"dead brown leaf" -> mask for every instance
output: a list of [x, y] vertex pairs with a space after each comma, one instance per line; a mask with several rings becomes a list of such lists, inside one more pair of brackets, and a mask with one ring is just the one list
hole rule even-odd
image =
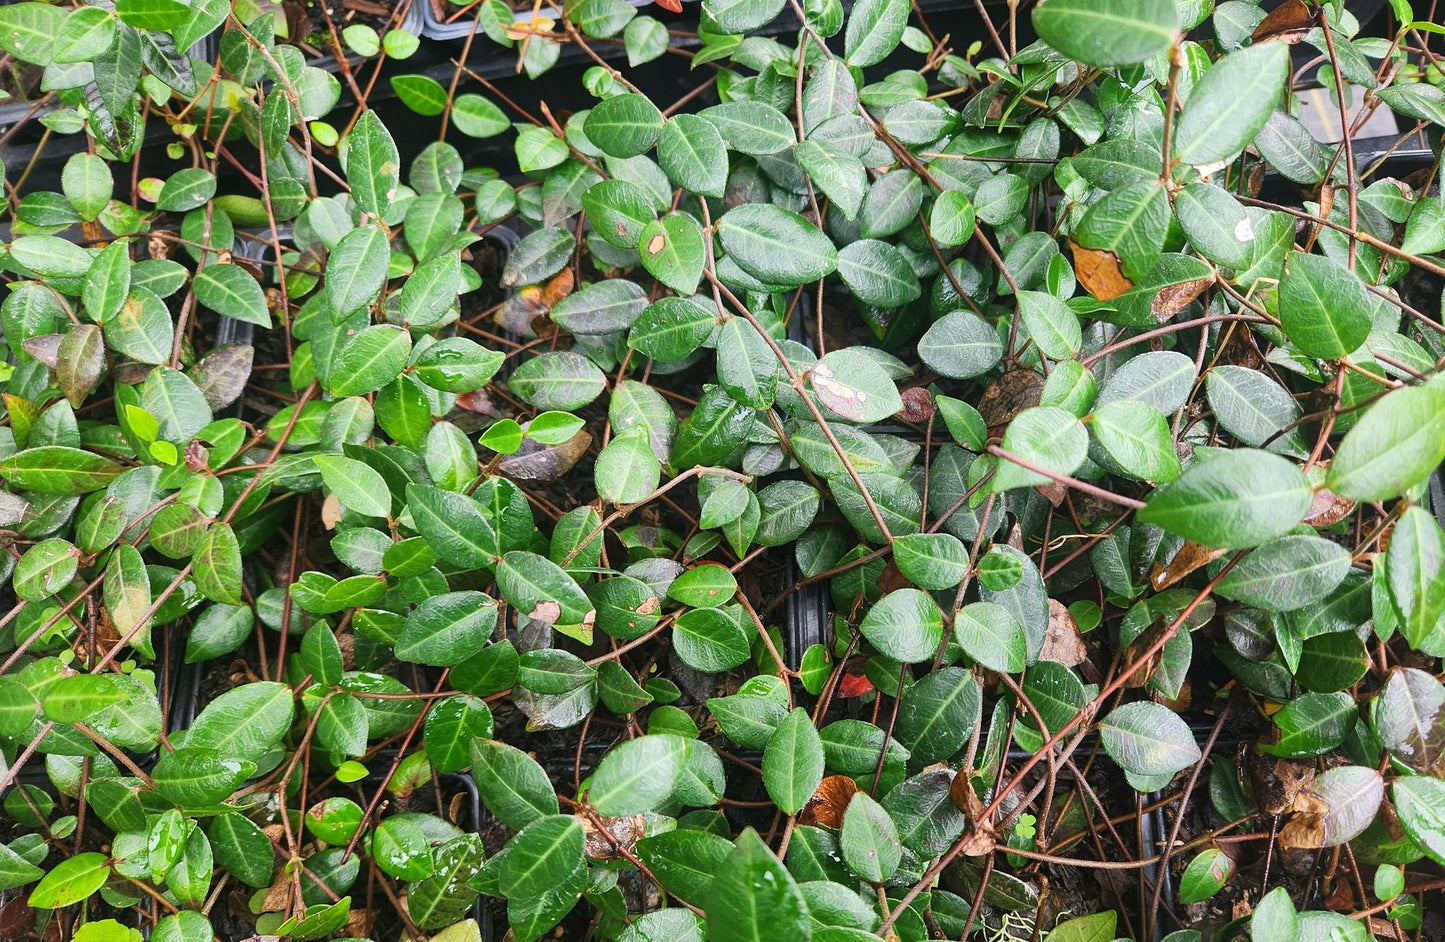
[[837, 829], [842, 827], [843, 816], [852, 798], [859, 790], [858, 785], [851, 777], [843, 775], [834, 775], [823, 778], [817, 789], [801, 811], [799, 817], [799, 824], [827, 827]]
[[1039, 403], [1044, 383], [1043, 377], [1034, 369], [1015, 369], [1004, 373], [986, 389], [976, 406], [987, 426], [990, 436], [1001, 436], [1005, 426], [1021, 412]]
[[1315, 24], [1316, 14], [1304, 0], [1287, 0], [1269, 13], [1250, 36], [1254, 45], [1274, 41], [1296, 44], [1303, 40]]
[[1134, 288], [1134, 283], [1123, 274], [1118, 256], [1111, 252], [1084, 247], [1069, 239], [1069, 244], [1079, 282], [1099, 301], [1108, 302]]
[[1226, 551], [1187, 541], [1167, 562], [1156, 562], [1150, 572], [1150, 581], [1155, 591], [1162, 591], [1180, 582], [1190, 574], [1223, 555]]
[[926, 423], [934, 414], [935, 410], [930, 393], [926, 387], [917, 386], [905, 389], [900, 393], [903, 403], [903, 408], [897, 413], [898, 417], [904, 421], [917, 424]]
[[1167, 285], [1159, 289], [1151, 304], [1151, 314], [1162, 323], [1172, 318], [1203, 293], [1214, 281], [1213, 276], [1179, 283]]
[[1057, 600], [1049, 598], [1049, 616], [1045, 639], [1039, 658], [1061, 664], [1066, 667], [1075, 667], [1086, 659], [1088, 652], [1076, 621], [1065, 605]]

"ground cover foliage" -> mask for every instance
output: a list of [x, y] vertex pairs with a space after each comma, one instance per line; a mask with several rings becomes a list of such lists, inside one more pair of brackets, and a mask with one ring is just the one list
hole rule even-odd
[[[1436, 469], [1445, 457], [1445, 214], [1437, 179], [1445, 90], [1425, 5], [1396, 0], [1364, 27], [1348, 3], [1092, 0], [924, 7], [901, 0], [714, 0], [679, 11], [600, 0], [515, 11], [499, 0], [463, 5], [118, 0], [0, 6], [6, 104], [0, 557], [0, 936], [102, 942], [252, 939], [904, 940], [1352, 942], [1439, 938], [1445, 852], [1445, 542]], [[1299, 117], [1312, 88], [1350, 134], [1320, 144]], [[1400, 137], [1366, 142], [1359, 130], [1382, 107], [1400, 121]], [[466, 39], [424, 38], [461, 23]]]

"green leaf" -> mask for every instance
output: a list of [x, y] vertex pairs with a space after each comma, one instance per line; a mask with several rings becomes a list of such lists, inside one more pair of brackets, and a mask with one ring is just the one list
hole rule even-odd
[[670, 40], [666, 27], [660, 21], [648, 16], [638, 16], [629, 22], [624, 30], [624, 45], [627, 52], [629, 67], [633, 68], [654, 60], [666, 53]]
[[438, 556], [465, 568], [480, 568], [493, 565], [501, 554], [497, 536], [491, 523], [474, 501], [453, 492], [417, 484], [408, 484], [406, 491], [407, 503], [417, 529]]
[[331, 391], [333, 396], [340, 398], [367, 394], [378, 390], [399, 376], [407, 364], [411, 350], [411, 336], [406, 330], [392, 325], [378, 324], [364, 328], [349, 339], [337, 355], [331, 369]]
[[998, 363], [1003, 353], [1003, 345], [997, 333], [977, 315], [967, 311], [957, 311], [946, 315], [933, 323], [918, 342], [918, 354], [923, 363], [942, 376], [954, 379], [969, 379], [985, 373]]
[[1416, 775], [1397, 778], [1392, 786], [1393, 803], [1401, 824], [1409, 836], [1430, 858], [1438, 863], [1445, 862], [1445, 782], [1431, 776]]
[[[728, 162], [727, 147], [715, 126], [700, 116], [683, 113], [668, 119], [661, 129], [657, 142], [658, 162], [671, 181], [676, 185], [699, 195], [721, 197], [727, 181]], [[589, 117], [588, 128], [593, 123]]]
[[1197, 855], [1190, 861], [1180, 879], [1179, 897], [1181, 904], [1190, 905], [1210, 898], [1225, 886], [1234, 873], [1235, 868], [1232, 860], [1219, 848], [1208, 848]]
[[949, 189], [939, 194], [930, 212], [929, 228], [932, 236], [942, 246], [959, 246], [965, 244], [972, 236], [976, 228], [975, 210], [972, 202], [966, 194], [959, 190]]
[[411, 110], [423, 116], [439, 116], [446, 108], [448, 101], [447, 89], [430, 76], [412, 74], [392, 76], [390, 82], [399, 99]]
[[716, 228], [725, 252], [747, 273], [767, 284], [794, 287], [824, 278], [837, 268], [838, 254], [831, 241], [811, 223], [796, 214], [769, 204], [742, 204], [728, 211], [717, 223]]
[[214, 175], [208, 171], [198, 168], [185, 168], [171, 175], [165, 182], [157, 199], [157, 208], [169, 212], [184, 212], [204, 206], [215, 194], [217, 183]]
[[1165, 51], [1174, 40], [1179, 26], [1174, 5], [1143, 0], [1051, 0], [1035, 7], [1031, 21], [1040, 38], [1068, 57], [1099, 67], [1139, 63]]
[[845, 861], [852, 870], [866, 881], [877, 884], [889, 879], [896, 871], [901, 860], [902, 846], [894, 821], [884, 809], [865, 792], [859, 791], [854, 794], [845, 810], [839, 843]]
[[1253, 942], [1297, 942], [1299, 931], [1297, 914], [1288, 888], [1281, 886], [1265, 895], [1256, 906], [1250, 920], [1250, 934]]
[[548, 625], [590, 625], [595, 613], [590, 602], [572, 577], [563, 569], [545, 558], [529, 552], [514, 551], [505, 554], [496, 569], [498, 585], [504, 598], [522, 614]]
[[925, 589], [940, 591], [955, 588], [961, 583], [968, 570], [968, 553], [961, 541], [949, 533], [919, 533], [897, 536], [893, 542], [894, 559], [899, 569], [910, 582]]
[[617, 816], [656, 811], [671, 795], [685, 764], [687, 741], [680, 736], [671, 734], [651, 734], [629, 740], [617, 746], [604, 755], [590, 781], [587, 797], [600, 814]]
[[1310, 535], [1290, 535], [1264, 544], [1258, 547], [1221, 579], [1216, 588], [1218, 595], [1269, 611], [1290, 611], [1313, 604], [1326, 597], [1340, 584], [1350, 570], [1351, 556], [1346, 548], [1330, 540]]
[[207, 529], [196, 549], [192, 561], [196, 585], [201, 594], [212, 601], [238, 605], [241, 600], [241, 554], [239, 544], [231, 526], [225, 523], [217, 522]]
[[157, 793], [178, 805], [200, 806], [217, 803], [229, 796], [237, 787], [255, 772], [255, 764], [247, 760], [227, 757], [212, 749], [188, 746], [163, 754], [152, 773]]
[[856, 218], [868, 188], [867, 174], [861, 160], [835, 143], [824, 140], [804, 140], [794, 148], [793, 156], [812, 182], [850, 221]]
[[1284, 42], [1257, 44], [1229, 54], [1214, 64], [1195, 85], [1189, 94], [1176, 127], [1175, 158], [1191, 166], [1210, 165], [1231, 159], [1243, 150], [1261, 130], [1275, 109], [1290, 69], [1289, 45]]
[[227, 691], [207, 705], [193, 723], [187, 735], [187, 745], [209, 749], [224, 755], [257, 761], [283, 737], [290, 727], [294, 713], [294, 694], [284, 683], [254, 682]]
[[693, 905], [702, 905], [719, 867], [733, 849], [732, 842], [706, 830], [678, 829], [643, 838], [637, 842], [636, 850], [639, 857], [657, 877], [668, 892]]
[[1303, 519], [1312, 502], [1312, 492], [1299, 469], [1285, 458], [1252, 449], [1236, 449], [1196, 461], [1177, 480], [1157, 488], [1137, 515], [1140, 521], [1160, 526], [1170, 532], [1203, 545], [1233, 549], [1260, 545], [1287, 533]]
[[1018, 673], [1025, 667], [1027, 655], [1027, 643], [1024, 629], [1007, 609], [993, 602], [977, 602], [961, 607], [954, 618], [954, 635], [960, 645], [972, 660], [990, 669], [1004, 673]]
[[824, 773], [824, 754], [817, 730], [806, 710], [797, 707], [781, 722], [768, 740], [763, 752], [762, 775], [764, 785], [773, 801], [783, 813], [791, 815], [799, 812], [816, 791]]
[[110, 874], [111, 868], [104, 853], [89, 852], [72, 856], [53, 867], [33, 890], [27, 902], [30, 907], [41, 909], [57, 909], [83, 901], [102, 887]]
[[[1329, 489], [1340, 496], [1367, 502], [1379, 501], [1400, 495], [1420, 482], [1445, 459], [1445, 376], [1437, 376], [1422, 385], [1399, 388], [1389, 393], [1371, 407], [1349, 431], [1335, 453], [1326, 480]], [[0, 461], [0, 474], [4, 474], [4, 463]]]
[[748, 828], [738, 837], [735, 848], [718, 867], [704, 906], [708, 922], [709, 942], [767, 942], [780, 939], [808, 939], [813, 935], [807, 906], [792, 876], [752, 828]]
[[862, 0], [851, 9], [847, 22], [844, 47], [849, 66], [863, 68], [881, 63], [897, 46], [903, 35], [911, 10], [908, 0]]
[[665, 297], [651, 304], [636, 318], [628, 337], [628, 345], [644, 355], [663, 362], [682, 360], [704, 343], [711, 335], [717, 324], [717, 312], [680, 297]]
[[458, 131], [470, 137], [481, 138], [493, 137], [509, 129], [511, 125], [502, 109], [494, 103], [482, 96], [474, 93], [459, 94], [453, 101], [451, 119]]
[[679, 658], [693, 669], [706, 673], [718, 673], [733, 668], [747, 661], [751, 652], [747, 634], [734, 618], [722, 610], [713, 608], [700, 608], [683, 613], [674, 623], [673, 642]]
[[914, 271], [900, 251], [888, 243], [870, 239], [860, 239], [850, 243], [838, 253], [838, 273], [855, 297], [864, 304], [884, 308], [899, 308], [921, 296], [921, 289]]
[[1171, 436], [1169, 426], [1162, 414], [1146, 403], [1135, 400], [1120, 400], [1101, 405], [1088, 419], [1088, 429], [1110, 462], [1128, 476], [1143, 480], [1164, 483], [1175, 480], [1181, 473], [1181, 466]]
[[1197, 762], [1202, 755], [1187, 724], [1176, 714], [1158, 703], [1134, 702], [1115, 708], [1100, 723], [1099, 728], [1106, 751], [1127, 772], [1140, 777], [1171, 776]]
[[459, 591], [430, 596], [410, 612], [401, 633], [397, 636], [394, 653], [400, 661], [443, 667], [453, 666], [481, 652], [490, 638], [498, 619], [497, 608], [492, 599], [483, 593], [472, 591]]
[[1295, 423], [1301, 414], [1301, 409], [1287, 390], [1262, 372], [1241, 366], [1225, 364], [1211, 369], [1206, 376], [1206, 389], [1209, 403], [1220, 425], [1241, 442], [1249, 446], [1260, 447], [1301, 458], [1307, 453], [1302, 433], [1296, 428], [1282, 435], [1281, 430]]
[[[901, 696], [895, 732], [899, 741], [908, 748], [912, 763], [925, 764], [947, 758], [961, 749], [980, 718], [981, 692], [971, 673], [959, 667], [950, 667], [929, 673], [916, 683], [906, 688]], [[876, 755], [868, 760], [869, 771], [877, 767]]]
[[597, 456], [594, 469], [594, 474], [598, 495], [604, 499], [619, 505], [639, 503], [647, 498], [658, 486], [661, 470], [660, 462], [649, 444], [649, 435], [646, 428], [640, 426], [628, 430], [615, 438]]
[[1329, 693], [1305, 693], [1288, 703], [1274, 715], [1273, 719], [1279, 731], [1279, 741], [1259, 747], [1270, 754], [1293, 758], [1321, 755], [1337, 747], [1352, 730], [1360, 714], [1352, 698], [1344, 692]]
[[1439, 525], [1429, 512], [1415, 505], [1405, 510], [1395, 525], [1384, 559], [1385, 582], [1403, 634], [1412, 648], [1418, 649], [1433, 632], [1445, 607], [1445, 580], [1442, 576], [1441, 565], [1445, 555], [1445, 541]]
[[1279, 314], [1282, 327], [1292, 344], [1304, 354], [1324, 359], [1337, 359], [1352, 352], [1364, 342], [1371, 329], [1370, 301], [1360, 279], [1339, 262], [1325, 256], [1291, 252], [1287, 260], [1287, 268], [1279, 286]]
[[115, 317], [120, 310], [130, 292], [132, 264], [127, 243], [115, 242], [97, 254], [88, 273], [82, 293], [82, 299], [86, 309], [96, 323], [103, 324]]
[[101, 488], [123, 470], [122, 466], [102, 456], [76, 448], [57, 445], [46, 445], [20, 451], [0, 460], [0, 476], [15, 490], [31, 491], [43, 494], [84, 494]]
[[1167, 193], [1157, 179], [1133, 184], [1108, 194], [1088, 209], [1078, 224], [1074, 237], [1082, 246], [1114, 253], [1119, 259], [1125, 276], [1132, 279], [1144, 279], [1159, 261], [1170, 224], [1170, 210]]
[[943, 639], [943, 616], [930, 596], [917, 589], [905, 588], [889, 593], [871, 608], [858, 629], [879, 653], [902, 663], [917, 663], [934, 657]]
[[606, 387], [606, 379], [601, 370], [585, 357], [577, 353], [557, 351], [541, 354], [523, 363], [508, 380], [508, 385], [528, 403], [540, 409], [575, 411], [592, 402]]
[[[346, 138], [346, 175], [353, 199], [361, 211], [380, 218], [394, 199], [399, 185], [400, 159], [396, 145], [390, 133], [374, 111], [365, 110]], [[386, 271], [384, 262], [381, 271]]]
[[391, 509], [391, 496], [385, 480], [377, 471], [360, 461], [335, 455], [318, 455], [313, 459], [327, 488], [348, 508], [364, 516], [384, 518], [389, 517]]
[[42, 66], [50, 65], [57, 38], [70, 11], [47, 3], [35, 2], [19, 2], [0, 7], [0, 47], [20, 61]]
[[379, 227], [374, 225], [364, 225], [351, 230], [342, 237], [328, 257], [326, 265], [326, 297], [334, 317], [341, 317], [368, 306], [377, 298], [385, 281], [389, 256], [386, 233]]
[[1045, 937], [1045, 942], [1108, 942], [1116, 937], [1117, 913], [1111, 909], [1097, 913], [1068, 919], [1060, 922]]
[[499, 877], [501, 893], [509, 897], [526, 897], [540, 895], [564, 882], [570, 874], [583, 865], [584, 827], [577, 817], [570, 815], [557, 815], [541, 818], [527, 825], [509, 842]]
[[198, 271], [193, 280], [193, 289], [199, 302], [206, 307], [228, 317], [265, 327], [271, 327], [271, 319], [263, 290], [253, 277], [237, 265], [210, 264]]
[[[1002, 450], [1040, 468], [1062, 475], [1072, 474], [1088, 456], [1088, 432], [1075, 416], [1058, 407], [1040, 406], [1023, 411], [1009, 423], [1002, 440]], [[1053, 479], [1000, 456], [992, 487], [997, 494], [1018, 487], [1031, 487], [1052, 483]]]
[[787, 117], [776, 108], [762, 101], [736, 100], [712, 106], [699, 111], [699, 115], [713, 124], [730, 149], [753, 156], [765, 156], [778, 153], [794, 145], [797, 136]]
[[556, 795], [545, 772], [535, 760], [517, 748], [502, 742], [487, 739], [472, 741], [472, 774], [486, 807], [505, 826], [518, 830], [542, 816], [558, 814], [559, 807]]
[[1074, 357], [1082, 347], [1082, 334], [1077, 315], [1062, 301], [1053, 295], [1043, 292], [1021, 290], [1017, 294], [1019, 313], [1031, 339], [1044, 355], [1054, 360], [1065, 360]]
[[607, 155], [619, 158], [633, 157], [646, 153], [657, 142], [665, 122], [658, 108], [642, 95], [628, 93], [609, 98], [601, 102], [588, 113], [584, 128], [588, 139]]

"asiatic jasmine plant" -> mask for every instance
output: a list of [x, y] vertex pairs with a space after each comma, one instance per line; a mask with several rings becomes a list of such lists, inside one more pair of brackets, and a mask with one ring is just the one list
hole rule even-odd
[[[0, 620], [0, 934], [9, 939], [208, 942], [213, 938], [814, 942], [861, 940], [1364, 942], [1438, 937], [1445, 862], [1445, 541], [1435, 469], [1445, 457], [1445, 214], [1437, 179], [1445, 105], [1436, 24], [1405, 0], [1364, 23], [1340, 0], [1059, 0], [922, 7], [904, 0], [711, 0], [664, 20], [621, 0], [431, 11], [477, 25], [465, 42], [418, 41], [399, 3], [23, 2], [0, 7], [4, 78], [29, 105], [3, 139], [33, 142], [21, 163], [6, 155], [0, 520], [6, 600]], [[1399, 137], [1364, 138], [1389, 113]]]

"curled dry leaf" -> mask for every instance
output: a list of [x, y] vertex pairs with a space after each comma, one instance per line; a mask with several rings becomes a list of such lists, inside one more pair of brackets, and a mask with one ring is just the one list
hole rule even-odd
[[903, 402], [903, 409], [897, 414], [900, 419], [907, 422], [919, 424], [926, 423], [934, 414], [935, 410], [931, 395], [926, 387], [916, 386], [902, 390], [900, 394]]
[[799, 824], [821, 826], [836, 829], [841, 828], [845, 811], [854, 794], [860, 790], [853, 778], [845, 775], [833, 775], [824, 778], [799, 814]]
[[1118, 256], [1110, 251], [1087, 248], [1071, 240], [1069, 244], [1079, 282], [1100, 302], [1109, 302], [1134, 288], [1134, 283], [1123, 274]]
[[647, 820], [645, 815], [638, 814], [619, 817], [610, 817], [598, 815], [589, 815], [581, 819], [585, 834], [585, 853], [590, 859], [605, 860], [625, 859], [624, 853], [633, 854], [636, 842], [647, 835]]
[[1150, 581], [1155, 591], [1162, 591], [1178, 583], [1195, 571], [1223, 555], [1227, 551], [1219, 548], [1207, 547], [1197, 543], [1187, 542], [1167, 561], [1156, 562], [1150, 571]]
[[1256, 45], [1273, 41], [1296, 44], [1303, 40], [1315, 24], [1317, 15], [1304, 0], [1287, 0], [1268, 14], [1251, 35], [1252, 44]]
[[1171, 319], [1204, 292], [1214, 281], [1213, 276], [1179, 283], [1166, 285], [1159, 289], [1151, 303], [1151, 314], [1162, 323]]
[[1075, 667], [1087, 658], [1088, 651], [1075, 619], [1064, 604], [1056, 599], [1050, 598], [1048, 626], [1039, 659], [1058, 663], [1068, 667]]
[[544, 445], [530, 438], [524, 438], [518, 451], [501, 459], [498, 465], [499, 470], [513, 479], [535, 481], [550, 481], [559, 479], [569, 471], [588, 450], [592, 442], [591, 434], [583, 430], [559, 445]]
[[1039, 404], [1044, 383], [1043, 376], [1031, 369], [1017, 369], [1006, 372], [986, 388], [976, 407], [985, 422], [990, 437], [1001, 437], [1005, 426], [1024, 410]]

